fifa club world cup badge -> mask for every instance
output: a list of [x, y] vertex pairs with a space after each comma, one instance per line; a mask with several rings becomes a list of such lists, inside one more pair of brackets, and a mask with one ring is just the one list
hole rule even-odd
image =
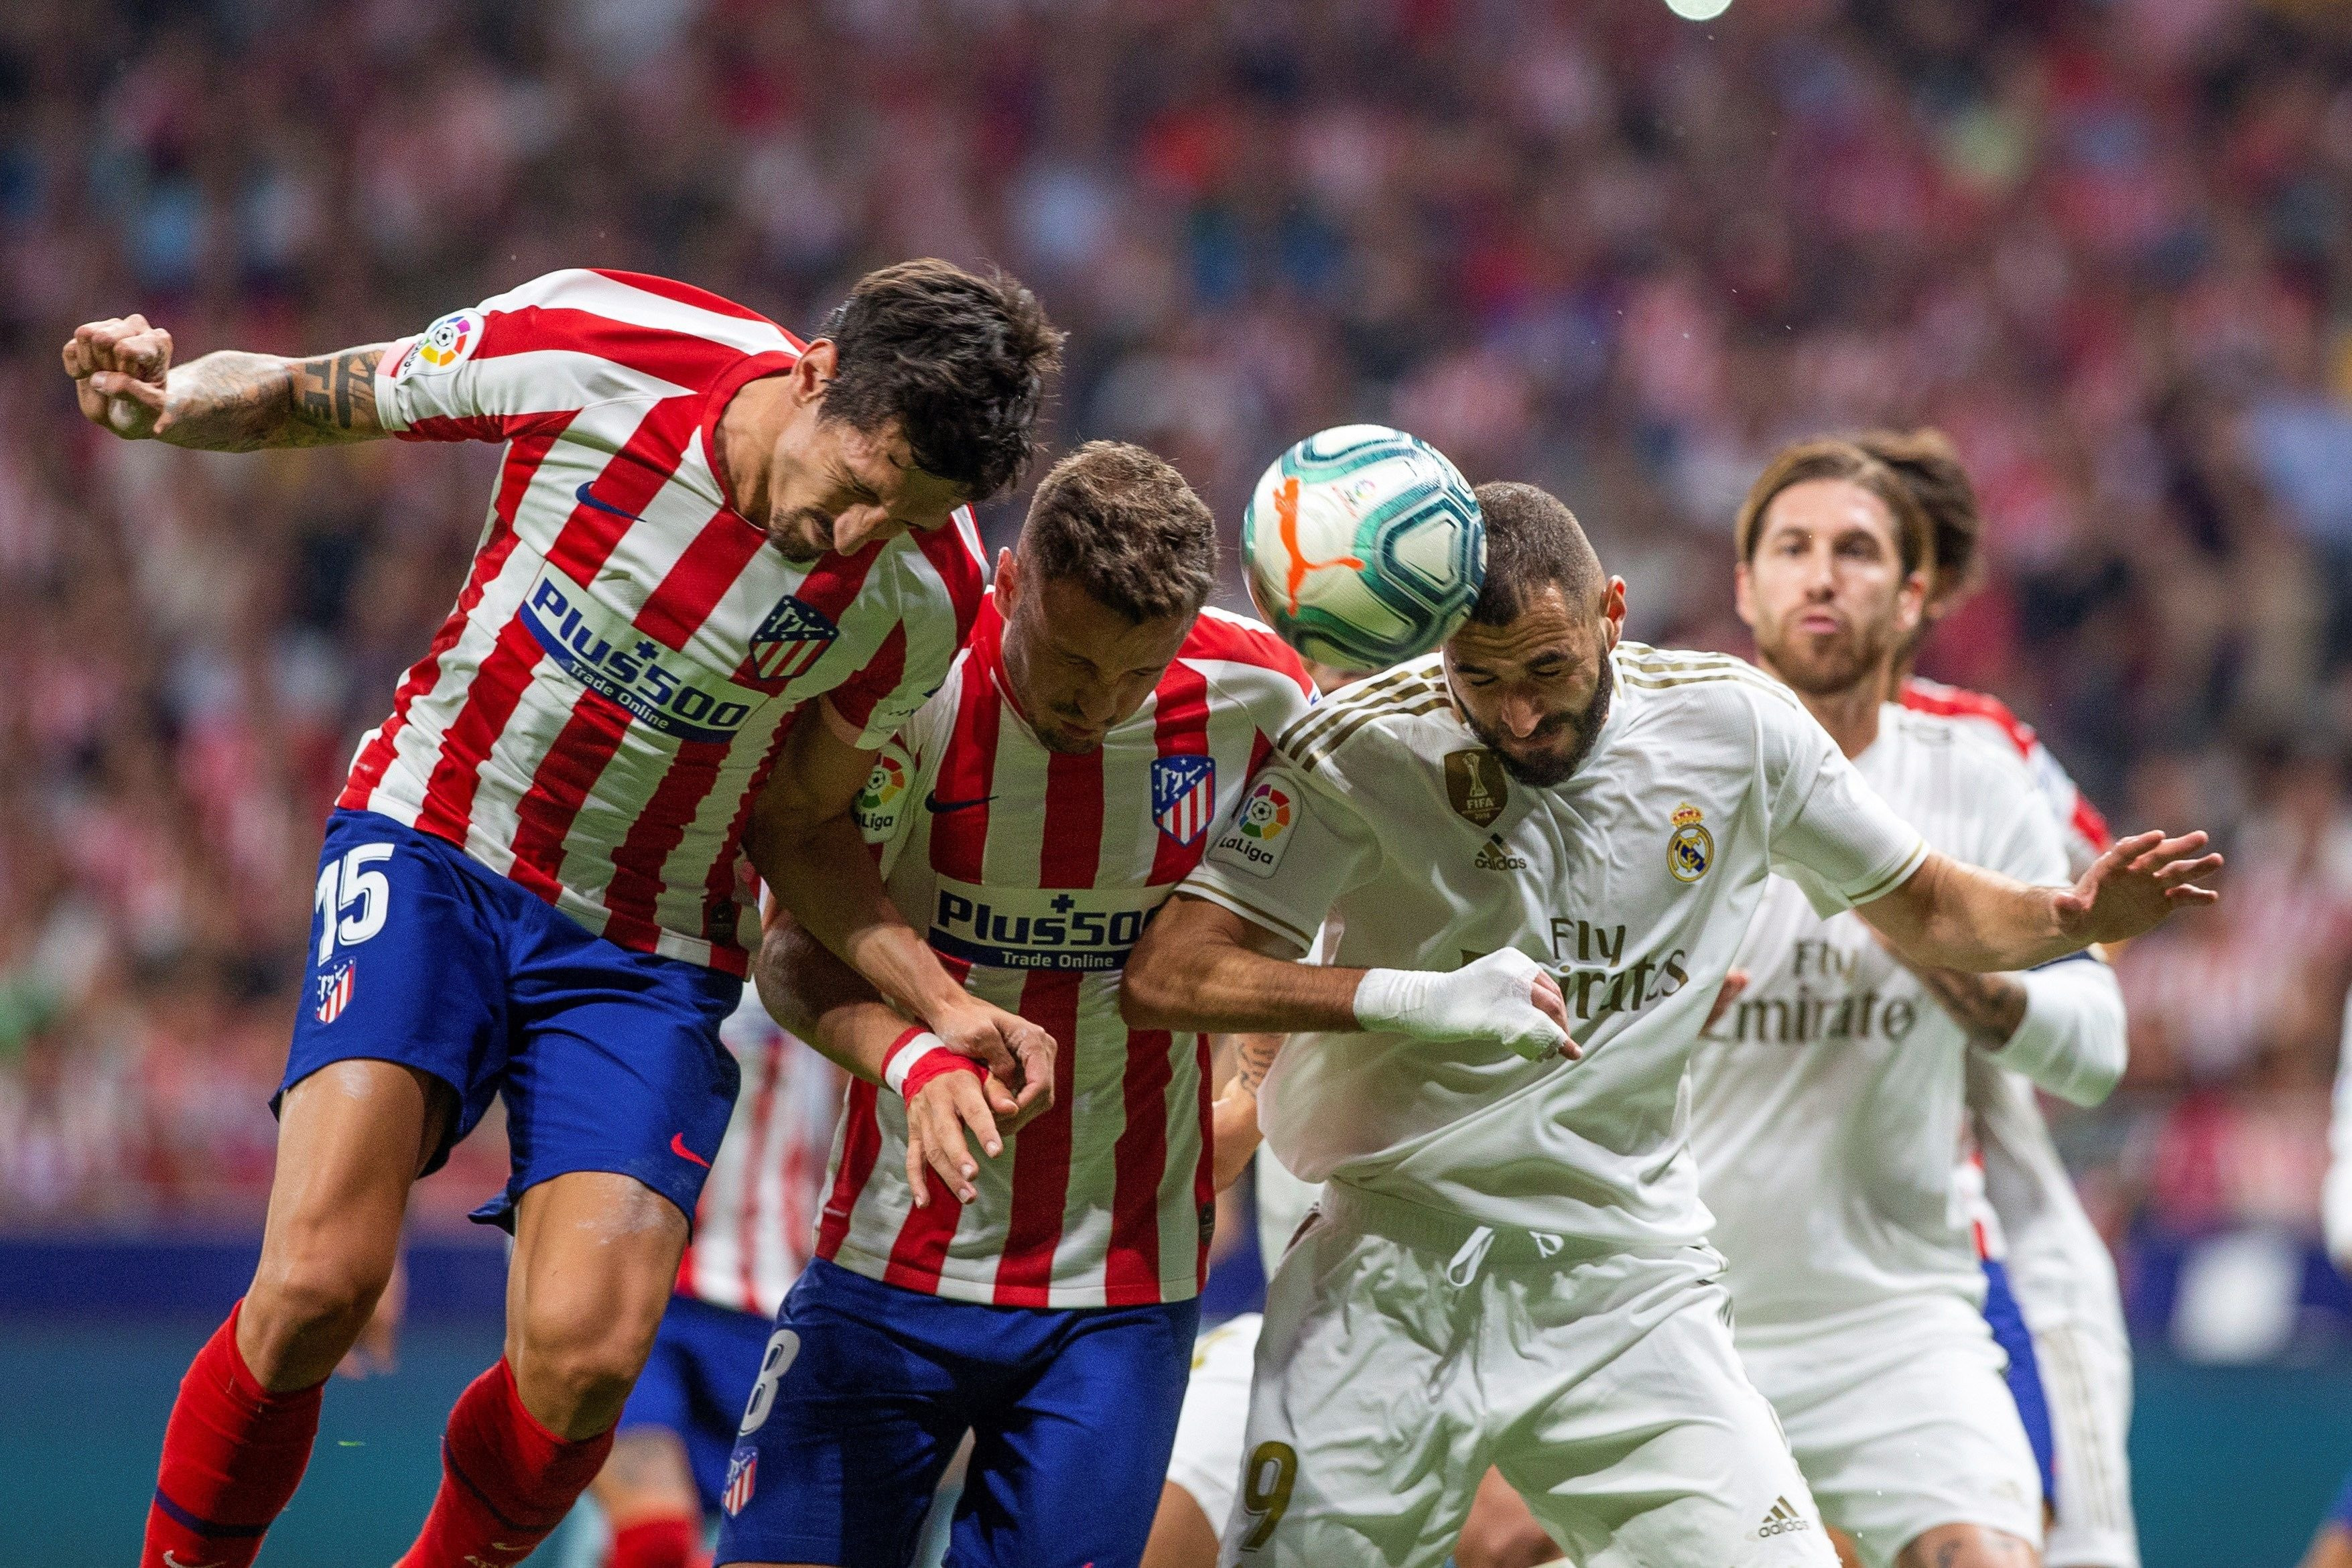
[[1689, 884], [1702, 878], [1711, 863], [1714, 847], [1711, 835], [1703, 823], [1703, 811], [1685, 801], [1672, 813], [1673, 830], [1668, 842], [1669, 872], [1678, 880]]
[[353, 996], [355, 975], [355, 960], [347, 960], [327, 973], [314, 977], [315, 996], [314, 1016], [320, 1025], [331, 1025], [347, 1009]]
[[1507, 802], [1508, 786], [1496, 754], [1482, 748], [1455, 751], [1444, 758], [1444, 774], [1448, 799], [1455, 813], [1479, 828], [1488, 827], [1502, 813]]

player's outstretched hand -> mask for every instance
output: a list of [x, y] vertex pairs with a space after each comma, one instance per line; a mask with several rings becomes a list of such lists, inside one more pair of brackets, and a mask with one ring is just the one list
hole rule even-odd
[[1414, 970], [1374, 969], [1367, 971], [1355, 995], [1354, 1009], [1360, 1027], [1389, 1030], [1435, 1042], [1475, 1040], [1499, 1044], [1533, 1061], [1558, 1054], [1573, 1059], [1582, 1053], [1569, 1034], [1564, 1001], [1557, 981], [1536, 962], [1516, 949], [1503, 949], [1450, 973]]
[[2072, 889], [2058, 895], [2054, 904], [2062, 929], [2083, 944], [2122, 942], [2154, 929], [2178, 907], [2217, 903], [2219, 892], [2195, 884], [2223, 867], [2221, 854], [2200, 854], [2209, 841], [2202, 830], [2170, 838], [2159, 831], [2148, 831], [2119, 840], [2095, 860]]
[[165, 412], [165, 383], [172, 359], [173, 342], [169, 331], [151, 325], [141, 314], [81, 324], [63, 348], [64, 369], [75, 381], [79, 405], [87, 418], [126, 438], [145, 438], [155, 435]]
[[1726, 977], [1710, 1006], [1710, 1010], [1701, 1032], [1706, 1033], [1712, 1030], [1748, 985], [1751, 978], [1747, 971], [1736, 968], [1727, 971]]
[[1011, 1012], [968, 995], [946, 1016], [926, 1021], [950, 1048], [982, 1062], [991, 1069], [987, 1098], [1008, 1135], [1053, 1105], [1056, 1041], [1048, 1032]]
[[[970, 1204], [977, 1195], [973, 1182], [978, 1170], [971, 1151], [974, 1142], [991, 1159], [1003, 1152], [1003, 1141], [991, 1102], [1000, 1093], [1008, 1103], [1012, 1098], [992, 1076], [982, 1079], [965, 1069], [936, 1075], [908, 1100], [907, 1177], [916, 1207], [927, 1207], [931, 1197], [925, 1169], [936, 1173], [959, 1203]], [[983, 1092], [984, 1084], [995, 1093]]]

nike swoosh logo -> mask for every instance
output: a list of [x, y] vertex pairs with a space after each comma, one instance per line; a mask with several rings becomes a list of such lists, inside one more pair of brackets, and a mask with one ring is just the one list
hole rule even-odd
[[682, 1133], [674, 1133], [670, 1145], [671, 1152], [702, 1168], [710, 1170], [710, 1162], [701, 1157], [685, 1145]]
[[599, 510], [631, 521], [642, 521], [640, 514], [626, 511], [593, 495], [590, 481], [583, 481], [575, 491], [575, 498], [580, 503]]
[[924, 804], [927, 811], [935, 815], [955, 812], [987, 804], [993, 799], [993, 794], [958, 801], [941, 801], [933, 790], [928, 794]]

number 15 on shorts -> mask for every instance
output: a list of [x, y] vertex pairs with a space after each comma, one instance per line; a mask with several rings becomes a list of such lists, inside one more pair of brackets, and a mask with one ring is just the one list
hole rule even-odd
[[339, 941], [345, 947], [363, 942], [382, 931], [390, 912], [391, 884], [383, 871], [370, 868], [393, 858], [395, 847], [384, 841], [356, 846], [340, 858], [321, 866], [314, 891], [314, 906], [320, 922], [316, 962], [322, 964], [331, 958]]

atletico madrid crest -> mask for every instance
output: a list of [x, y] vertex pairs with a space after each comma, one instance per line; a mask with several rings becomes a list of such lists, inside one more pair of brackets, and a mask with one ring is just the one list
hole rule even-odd
[[1161, 831], [1181, 847], [1191, 847], [1207, 829], [1213, 815], [1215, 801], [1214, 764], [1212, 757], [1195, 754], [1163, 757], [1154, 760], [1151, 770], [1153, 817]]
[[727, 1516], [733, 1517], [751, 1500], [755, 1489], [758, 1458], [757, 1449], [738, 1450], [731, 1458], [721, 1498], [722, 1506]]
[[325, 1025], [333, 1023], [349, 1005], [352, 998], [355, 974], [355, 961], [347, 960], [330, 973], [313, 978], [316, 995], [314, 1015], [319, 1024]]
[[746, 661], [734, 677], [738, 681], [773, 690], [807, 672], [822, 657], [840, 633], [834, 620], [795, 596], [787, 596], [768, 615], [748, 643]]

